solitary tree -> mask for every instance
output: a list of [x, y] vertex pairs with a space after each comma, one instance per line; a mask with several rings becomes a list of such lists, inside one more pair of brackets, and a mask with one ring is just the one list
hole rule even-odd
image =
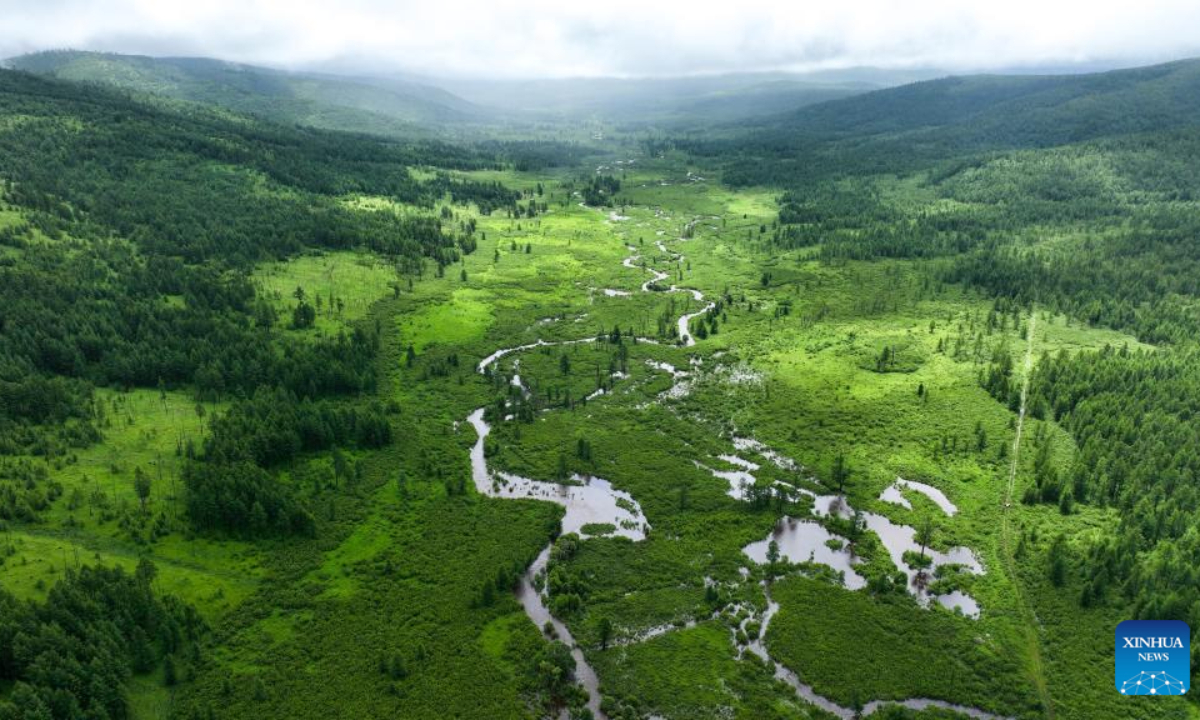
[[606, 650], [612, 636], [613, 630], [613, 622], [606, 616], [600, 618], [597, 624], [597, 631], [600, 637], [601, 646], [602, 650]]
[[139, 466], [135, 468], [134, 488], [141, 505], [142, 511], [145, 512], [147, 502], [150, 496], [151, 490], [151, 481], [149, 476]]
[[836, 487], [839, 494], [844, 494], [845, 485], [851, 473], [850, 468], [843, 453], [838, 453], [834, 460], [831, 472], [831, 478]]
[[920, 545], [920, 554], [922, 558], [926, 558], [925, 551], [932, 541], [934, 532], [934, 528], [930, 519], [927, 515], [917, 533], [916, 539]]
[[1049, 574], [1051, 581], [1056, 587], [1060, 587], [1065, 583], [1067, 572], [1066, 553], [1067, 549], [1065, 535], [1061, 534], [1056, 537], [1052, 543], [1048, 554]]
[[157, 575], [157, 568], [151, 560], [145, 557], [141, 557], [136, 567], [135, 576], [138, 581], [144, 585], [149, 585]]
[[865, 527], [865, 520], [861, 510], [856, 510], [853, 516], [848, 535], [849, 543], [852, 549], [862, 538]]
[[316, 313], [312, 306], [302, 299], [293, 311], [292, 325], [294, 329], [305, 329], [311, 327], [315, 323]]

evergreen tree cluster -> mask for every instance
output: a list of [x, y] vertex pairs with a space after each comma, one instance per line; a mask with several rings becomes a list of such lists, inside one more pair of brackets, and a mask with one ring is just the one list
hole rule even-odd
[[1074, 436], [1080, 450], [1062, 483], [1060, 500], [1068, 494], [1075, 501], [1116, 508], [1120, 518], [1118, 525], [1089, 544], [1080, 560], [1079, 574], [1086, 581], [1081, 602], [1090, 604], [1119, 599], [1130, 602], [1138, 617], [1200, 623], [1200, 490], [1195, 479], [1200, 476], [1200, 353], [1193, 349], [1169, 352], [1109, 348], [1096, 353], [1062, 353], [1044, 357], [1038, 362], [1030, 383], [1030, 402], [1038, 402]]
[[73, 720], [77, 718], [123, 719], [131, 715], [123, 686], [133, 673], [146, 673], [164, 664], [169, 666], [165, 680], [173, 683], [180, 667], [198, 659], [200, 637], [206, 625], [194, 609], [171, 596], [160, 596], [151, 589], [155, 572], [152, 564], [143, 560], [134, 576], [119, 568], [91, 567], [72, 569], [52, 588], [43, 604], [22, 602], [0, 589], [0, 681], [14, 684], [6, 700], [0, 700], [0, 718], [7, 720]]
[[248, 537], [292, 534], [311, 535], [315, 533], [315, 521], [308, 507], [293, 486], [280, 480], [269, 469], [292, 460], [302, 453], [344, 447], [377, 448], [391, 442], [391, 426], [383, 409], [378, 404], [365, 407], [328, 400], [299, 399], [285, 389], [261, 388], [253, 397], [235, 403], [224, 415], [214, 420], [201, 459], [188, 465], [184, 473], [187, 513], [194, 526], [201, 530]]

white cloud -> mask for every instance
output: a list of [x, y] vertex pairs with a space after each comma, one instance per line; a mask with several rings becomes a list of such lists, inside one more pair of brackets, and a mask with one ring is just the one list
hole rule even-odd
[[612, 75], [657, 75], [775, 69], [809, 69], [866, 65], [967, 70], [1055, 64], [1154, 60], [1200, 52], [1200, 17], [1193, 0], [1147, 0], [1137, 3], [1031, 0], [980, 3], [963, 0], [726, 0], [705, 6], [695, 0], [607, 0], [591, 3], [562, 0], [483, 1], [445, 0], [347, 0], [325, 3], [300, 0], [0, 0], [0, 56], [51, 48], [74, 48], [165, 55], [204, 55], [254, 63], [301, 67], [333, 63], [364, 68], [405, 69], [423, 73], [522, 76]]

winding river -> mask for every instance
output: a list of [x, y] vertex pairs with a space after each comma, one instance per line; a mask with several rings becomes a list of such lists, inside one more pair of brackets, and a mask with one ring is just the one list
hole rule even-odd
[[[651, 528], [639, 504], [629, 493], [614, 488], [610, 482], [599, 477], [574, 475], [570, 484], [540, 481], [489, 468], [485, 443], [491, 429], [482, 406], [465, 418], [478, 435], [470, 453], [473, 483], [478, 493], [495, 498], [543, 500], [564, 506], [561, 531], [589, 537], [584, 528], [592, 524], [614, 526], [612, 533], [637, 541], [644, 540]], [[587, 706], [598, 720], [608, 718], [601, 708], [599, 678], [565, 624], [553, 616], [539, 588], [538, 576], [546, 571], [553, 545], [546, 545], [520, 579], [515, 593], [529, 619], [542, 631], [568, 645], [576, 664], [575, 678], [588, 694]], [[802, 683], [796, 674], [772, 658], [762, 640], [778, 605], [770, 598], [769, 587], [764, 585], [767, 603], [759, 635], [747, 648], [773, 666], [776, 677], [790, 684], [801, 698], [842, 718], [854, 718], [854, 711], [817, 694], [811, 687]], [[659, 284], [670, 275], [651, 267], [637, 265], [641, 258], [637, 247], [627, 246], [631, 253], [622, 261], [626, 268], [647, 270], [652, 277], [641, 285], [641, 291], [685, 293], [704, 306], [699, 311], [681, 314], [676, 324], [680, 344], [687, 346], [695, 345], [689, 322], [716, 306], [698, 290], [672, 284], [663, 290]], [[787, 535], [786, 527], [793, 527], [798, 546], [817, 553], [820, 547], [829, 553], [819, 559], [842, 570], [847, 586], [853, 589], [861, 577], [851, 567], [848, 551], [845, 560], [823, 542], [833, 537], [817, 523], [784, 518], [775, 531]], [[900, 701], [874, 701], [866, 705], [862, 714], [869, 715], [890, 703], [916, 709], [939, 706], [985, 720], [999, 718], [983, 711], [930, 699], [919, 698]], [[544, 340], [497, 350], [479, 362], [476, 371], [483, 374], [505, 356], [541, 347], [596, 342], [594, 338], [552, 342]], [[759, 468], [755, 463], [729, 454], [721, 458], [739, 468], [735, 471], [711, 471], [729, 481], [732, 488], [755, 480], [750, 473]], [[754, 440], [737, 438], [734, 446], [739, 450], [751, 450], [783, 467], [798, 467], [795, 463]], [[885, 534], [902, 541], [907, 528], [896, 526], [879, 515], [875, 525], [868, 519], [868, 527], [878, 533], [892, 552]], [[841, 498], [814, 495], [818, 512], [852, 512]], [[664, 363], [648, 362], [650, 366], [671, 374], [676, 380], [687, 374]], [[678, 264], [684, 256], [667, 249], [659, 239], [656, 247]], [[629, 291], [604, 290], [609, 297], [628, 296]], [[642, 640], [671, 630], [665, 627], [645, 635]], [[898, 487], [886, 500], [903, 499]], [[745, 550], [749, 556], [758, 554], [756, 543]], [[896, 567], [906, 567], [892, 551]], [[524, 390], [518, 375], [511, 382]], [[610, 216], [610, 222], [624, 220], [624, 216]], [[943, 562], [967, 559], [948, 556]], [[765, 558], [767, 540], [762, 542], [762, 552]]]

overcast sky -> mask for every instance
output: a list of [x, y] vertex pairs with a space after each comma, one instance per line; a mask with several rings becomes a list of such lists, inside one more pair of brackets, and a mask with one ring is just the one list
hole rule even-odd
[[0, 0], [0, 58], [42, 49], [71, 48], [157, 55], [195, 55], [294, 68], [331, 67], [365, 70], [407, 70], [426, 74], [524, 77], [669, 75], [758, 70], [804, 70], [859, 66], [936, 68], [955, 71], [1096, 63], [1120, 65], [1200, 54], [1200, 17], [1195, 0], [992, 0], [820, 0], [491, 0], [341, 0], [323, 3], [289, 0]]

